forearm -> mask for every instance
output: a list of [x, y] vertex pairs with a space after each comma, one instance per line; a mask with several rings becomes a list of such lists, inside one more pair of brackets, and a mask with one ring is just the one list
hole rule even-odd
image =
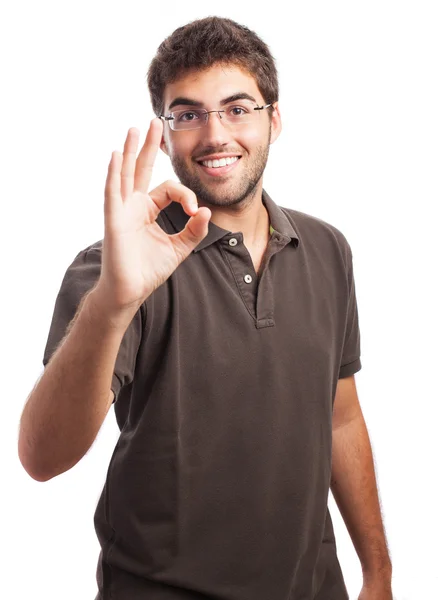
[[332, 456], [332, 467], [331, 490], [348, 530], [362, 566], [364, 577], [375, 578], [391, 578], [392, 568], [381, 515], [371, 446], [367, 429], [363, 416], [361, 415], [347, 424], [333, 431]]
[[19, 444], [19, 457], [26, 471], [37, 480], [44, 481], [66, 471], [79, 461], [91, 446], [110, 407], [110, 389], [115, 362], [125, 329], [125, 325], [116, 326], [105, 317], [91, 295], [82, 299], [75, 316], [69, 325], [65, 337], [49, 361], [44, 372], [32, 391], [24, 408], [20, 423]]

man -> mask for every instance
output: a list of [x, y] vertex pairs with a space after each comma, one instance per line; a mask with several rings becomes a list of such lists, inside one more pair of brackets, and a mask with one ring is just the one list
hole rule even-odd
[[[96, 531], [102, 548], [97, 569], [98, 599], [344, 600], [348, 596], [337, 556], [335, 538], [327, 502], [330, 485], [358, 552], [365, 577], [360, 600], [390, 600], [391, 566], [383, 532], [369, 442], [355, 387], [354, 375], [360, 368], [360, 339], [351, 248], [339, 229], [317, 218], [276, 204], [262, 187], [270, 145], [281, 132], [277, 74], [269, 49], [252, 31], [228, 19], [209, 17], [179, 28], [161, 44], [149, 70], [148, 83], [156, 115], [137, 159], [138, 131], [130, 128], [122, 155], [112, 154], [105, 190], [105, 238], [80, 252], [66, 271], [56, 303], [43, 361], [46, 368], [23, 411], [19, 445], [21, 463], [34, 478], [44, 482], [76, 464], [91, 446], [112, 403], [121, 432], [95, 514]], [[181, 183], [167, 182], [147, 193], [153, 164], [159, 146], [168, 156]]]

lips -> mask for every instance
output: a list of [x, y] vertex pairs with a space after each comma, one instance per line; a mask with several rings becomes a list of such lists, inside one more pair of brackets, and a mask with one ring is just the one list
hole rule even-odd
[[226, 165], [222, 167], [207, 167], [201, 164], [200, 162], [196, 161], [202, 171], [211, 176], [216, 177], [224, 175], [230, 172], [238, 165], [240, 161], [240, 156], [238, 160], [229, 165]]

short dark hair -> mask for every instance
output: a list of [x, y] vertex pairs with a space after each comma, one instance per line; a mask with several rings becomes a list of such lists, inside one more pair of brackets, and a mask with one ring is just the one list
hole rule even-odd
[[158, 117], [164, 113], [164, 90], [166, 85], [175, 81], [193, 71], [205, 70], [216, 64], [233, 65], [240, 67], [255, 79], [266, 104], [278, 101], [279, 90], [278, 77], [275, 61], [267, 44], [261, 40], [255, 32], [230, 19], [213, 16], [196, 20], [178, 28], [161, 43], [148, 69], [147, 80], [153, 111]]

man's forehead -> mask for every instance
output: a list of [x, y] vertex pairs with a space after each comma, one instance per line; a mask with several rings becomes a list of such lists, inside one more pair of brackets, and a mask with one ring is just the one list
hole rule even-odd
[[254, 98], [256, 102], [259, 102], [260, 92], [256, 81], [254, 77], [236, 66], [221, 65], [211, 67], [205, 70], [190, 72], [176, 81], [167, 84], [164, 91], [164, 105], [166, 109], [177, 98], [189, 98], [200, 103], [200, 104], [214, 102], [218, 103], [224, 99], [240, 93], [246, 93], [250, 98]]

